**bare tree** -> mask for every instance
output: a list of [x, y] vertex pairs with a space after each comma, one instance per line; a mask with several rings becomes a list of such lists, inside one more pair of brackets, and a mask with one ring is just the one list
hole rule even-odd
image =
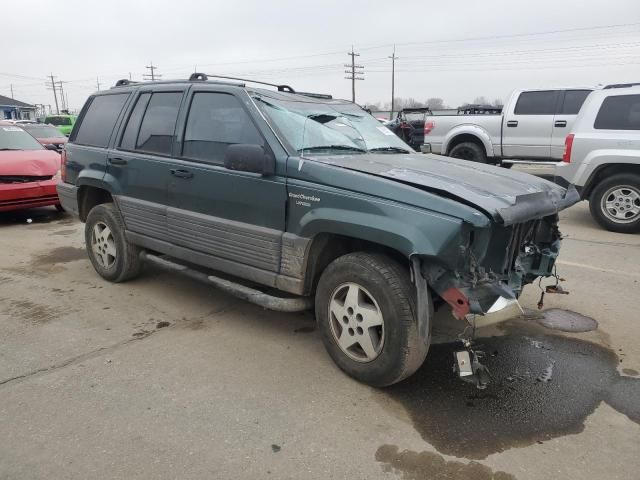
[[481, 105], [485, 105], [489, 103], [485, 96], [479, 96], [475, 98], [472, 103], [474, 104]]
[[444, 104], [444, 102], [442, 98], [432, 97], [434, 98], [428, 98], [425, 103], [426, 106], [433, 110], [442, 110], [446, 108]]
[[492, 105], [498, 107], [502, 107], [504, 104], [502, 99], [498, 98], [497, 98], [493, 101]]

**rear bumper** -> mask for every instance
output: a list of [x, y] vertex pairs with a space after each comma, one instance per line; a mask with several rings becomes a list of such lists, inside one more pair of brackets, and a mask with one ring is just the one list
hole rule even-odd
[[57, 191], [60, 201], [60, 202], [66, 211], [75, 215], [79, 215], [79, 209], [77, 197], [77, 192], [78, 188], [74, 185], [67, 183], [62, 182], [57, 184]]
[[421, 153], [425, 153], [442, 154], [442, 143], [423, 143], [420, 148]]
[[46, 180], [48, 181], [11, 184], [0, 184], [0, 211], [6, 211], [26, 209], [54, 205], [59, 204], [60, 202], [56, 189], [57, 180]]

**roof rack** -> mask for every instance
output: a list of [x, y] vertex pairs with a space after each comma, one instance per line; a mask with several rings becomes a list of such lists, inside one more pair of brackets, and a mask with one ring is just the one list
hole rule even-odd
[[127, 86], [127, 85], [139, 83], [140, 82], [130, 80], [128, 79], [120, 79], [115, 83], [115, 87]]
[[[209, 78], [232, 80], [276, 87], [278, 92], [292, 93], [309, 97], [321, 99], [332, 99], [332, 95], [307, 92], [296, 92], [293, 88], [288, 85], [281, 84], [277, 84], [261, 81], [221, 75], [212, 74], [208, 74], [200, 72], [194, 72], [189, 76], [188, 81], [195, 82], [203, 82], [209, 80]], [[126, 79], [122, 79], [117, 81], [114, 87], [121, 87], [139, 83], [139, 82]], [[244, 87], [244, 83], [236, 84], [236, 85]]]
[[614, 84], [606, 85], [603, 89], [625, 88], [626, 88], [640, 85], [640, 81], [635, 83], [628, 83]]

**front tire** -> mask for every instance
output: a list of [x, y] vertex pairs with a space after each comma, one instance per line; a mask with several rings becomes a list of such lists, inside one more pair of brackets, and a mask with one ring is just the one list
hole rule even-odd
[[448, 156], [455, 158], [471, 161], [479, 163], [487, 163], [487, 158], [485, 153], [484, 148], [475, 143], [471, 142], [463, 142], [454, 146], [451, 150]]
[[340, 369], [358, 381], [377, 387], [386, 386], [399, 382], [414, 373], [423, 364], [429, 346], [418, 334], [416, 314], [415, 288], [410, 281], [408, 268], [384, 255], [359, 252], [345, 255], [332, 262], [323, 272], [318, 284], [315, 300], [316, 319], [326, 350]]
[[124, 223], [113, 202], [93, 206], [87, 217], [85, 228], [85, 240], [87, 252], [95, 271], [106, 280], [117, 283], [126, 281], [138, 276], [141, 270], [140, 249], [126, 240]]
[[621, 233], [635, 233], [640, 232], [640, 176], [632, 173], [614, 175], [598, 183], [591, 193], [589, 199], [589, 205], [592, 216], [602, 227], [610, 231]]

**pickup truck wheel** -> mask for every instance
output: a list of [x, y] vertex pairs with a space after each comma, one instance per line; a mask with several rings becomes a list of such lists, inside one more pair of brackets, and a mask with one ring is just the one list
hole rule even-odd
[[471, 142], [463, 142], [453, 147], [449, 153], [449, 156], [452, 157], [466, 160], [481, 163], [486, 163], [487, 161], [486, 155], [484, 149], [480, 146], [475, 143]]
[[126, 241], [124, 224], [120, 215], [113, 203], [106, 203], [95, 206], [88, 214], [85, 226], [85, 242], [89, 258], [96, 272], [105, 279], [112, 282], [122, 282], [136, 277], [141, 271], [140, 248]]
[[325, 269], [319, 281], [315, 299], [315, 309], [318, 326], [326, 349], [336, 364], [346, 373], [361, 382], [378, 387], [394, 384], [413, 374], [423, 363], [429, 346], [418, 336], [416, 316], [415, 288], [410, 281], [408, 269], [382, 254], [349, 253], [337, 259]]
[[640, 175], [630, 174], [617, 174], [605, 179], [596, 185], [589, 198], [590, 211], [595, 220], [604, 228], [611, 231], [622, 233], [633, 233], [640, 232]]

